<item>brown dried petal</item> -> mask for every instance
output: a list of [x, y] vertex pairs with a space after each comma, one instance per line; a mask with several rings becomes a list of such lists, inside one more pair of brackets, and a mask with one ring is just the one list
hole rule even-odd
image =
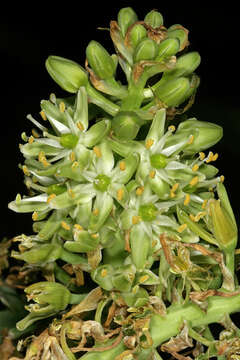
[[174, 352], [178, 352], [185, 349], [189, 347], [193, 347], [193, 343], [191, 338], [189, 338], [188, 333], [188, 327], [186, 322], [184, 320], [184, 325], [179, 335], [175, 336], [177, 337], [172, 337], [168, 342], [164, 343], [161, 347], [161, 351], [172, 353]]

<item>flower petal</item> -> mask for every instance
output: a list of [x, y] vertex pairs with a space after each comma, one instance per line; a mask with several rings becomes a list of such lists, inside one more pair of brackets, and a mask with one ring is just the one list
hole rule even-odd
[[109, 175], [114, 166], [114, 158], [113, 153], [107, 141], [104, 141], [100, 143], [100, 144], [93, 148], [94, 152], [96, 155], [95, 162], [96, 160], [96, 166], [97, 172], [98, 174], [102, 174]]
[[139, 160], [139, 157], [137, 153], [134, 153], [119, 161], [112, 172], [112, 181], [120, 183], [125, 184], [130, 180], [134, 173], [137, 168]]
[[94, 204], [93, 212], [92, 212], [89, 223], [89, 229], [93, 232], [98, 232], [101, 227], [104, 223], [108, 217], [112, 209], [113, 205], [113, 200], [111, 196], [106, 193], [108, 192], [97, 192], [97, 195]]

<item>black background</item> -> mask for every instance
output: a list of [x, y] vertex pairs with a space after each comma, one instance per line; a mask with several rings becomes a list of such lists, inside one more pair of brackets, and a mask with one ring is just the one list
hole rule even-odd
[[6, 4], [0, 15], [0, 52], [1, 70], [0, 87], [1, 91], [0, 136], [0, 237], [9, 237], [24, 233], [31, 234], [31, 214], [16, 214], [7, 209], [7, 204], [19, 193], [24, 194], [23, 175], [17, 164], [23, 161], [17, 145], [21, 142], [20, 134], [24, 131], [31, 132], [31, 125], [26, 118], [27, 114], [37, 115], [40, 110], [39, 104], [41, 99], [48, 98], [50, 93], [54, 92], [59, 97], [66, 94], [52, 80], [45, 69], [45, 60], [50, 55], [57, 55], [71, 59], [83, 65], [85, 60], [85, 49], [91, 38], [99, 41], [112, 53], [113, 48], [108, 31], [100, 31], [96, 27], [108, 27], [110, 20], [116, 20], [118, 11], [123, 7], [132, 6], [141, 21], [149, 10], [156, 9], [162, 13], [165, 27], [178, 23], [189, 29], [190, 50], [198, 50], [202, 59], [201, 64], [197, 71], [201, 78], [201, 83], [195, 103], [189, 112], [189, 116], [194, 116], [201, 120], [214, 122], [224, 127], [224, 138], [212, 149], [220, 153], [216, 165], [225, 177], [225, 182], [237, 219], [239, 218], [238, 208], [239, 192], [239, 147], [240, 141], [239, 54], [239, 11], [233, 2], [218, 3], [193, 1], [189, 3], [181, 1], [175, 2], [147, 1], [143, 3], [131, 1], [117, 1], [110, 3], [106, 1], [97, 2], [65, 2], [52, 3], [35, 2], [28, 6], [25, 2], [17, 7], [13, 4]]

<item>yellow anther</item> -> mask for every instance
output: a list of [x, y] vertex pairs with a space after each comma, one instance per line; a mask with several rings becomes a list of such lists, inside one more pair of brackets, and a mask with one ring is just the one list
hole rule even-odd
[[120, 202], [121, 201], [124, 195], [124, 189], [121, 188], [117, 190], [117, 198]]
[[74, 227], [75, 229], [80, 231], [84, 229], [83, 228], [80, 224], [74, 224]]
[[204, 160], [206, 155], [205, 154], [204, 152], [199, 152], [199, 154], [200, 160]]
[[102, 269], [101, 274], [102, 277], [106, 277], [108, 273], [107, 269]]
[[206, 160], [206, 164], [207, 163], [211, 162], [214, 155], [213, 156], [213, 152], [210, 151], [208, 156]]
[[35, 138], [39, 138], [40, 136], [35, 129], [32, 129], [32, 134]]
[[145, 147], [148, 149], [153, 145], [154, 141], [153, 139], [147, 139], [146, 144], [145, 142]]
[[99, 210], [100, 209], [96, 208], [92, 211], [93, 215], [98, 216], [99, 214]]
[[37, 183], [38, 181], [38, 180], [34, 175], [32, 178], [33, 183]]
[[195, 217], [195, 221], [198, 222], [202, 217], [206, 215], [206, 212], [199, 212]]
[[138, 187], [136, 190], [136, 195], [140, 196], [140, 194], [141, 196], [144, 190], [144, 186], [140, 186], [142, 187]]
[[189, 203], [191, 199], [190, 196], [190, 194], [186, 194], [184, 202], [184, 204], [186, 207]]
[[192, 170], [193, 172], [198, 171], [199, 167], [198, 163], [197, 165], [196, 163], [192, 168]]
[[97, 233], [93, 234], [91, 234], [91, 236], [93, 239], [97, 239], [99, 236], [99, 234]]
[[68, 231], [70, 230], [70, 226], [64, 221], [62, 221], [61, 224], [62, 228]]
[[201, 207], [204, 209], [205, 209], [208, 201], [206, 198], [203, 202]]
[[174, 191], [170, 190], [170, 198], [174, 198], [176, 195]]
[[139, 287], [140, 286], [136, 285], [132, 288], [132, 293], [135, 294], [136, 294], [139, 289]]
[[102, 156], [100, 148], [96, 146], [94, 146], [93, 149], [94, 152], [97, 157], [100, 158]]
[[30, 136], [28, 140], [28, 143], [31, 144], [33, 143], [35, 139], [34, 138], [33, 136]]
[[177, 128], [173, 125], [170, 125], [168, 128], [169, 131], [174, 132], [176, 129]]
[[149, 275], [145, 275], [141, 277], [140, 277], [139, 281], [141, 282], [139, 283], [142, 283], [149, 279]]
[[150, 178], [154, 178], [156, 174], [156, 171], [155, 170], [151, 170], [149, 174]]
[[41, 162], [45, 168], [46, 167], [50, 165], [50, 164], [47, 160], [45, 156], [45, 153], [42, 151], [40, 151], [38, 157], [39, 162]]
[[208, 190], [210, 192], [214, 192], [214, 188], [213, 187], [209, 187]]
[[151, 246], [154, 247], [156, 246], [158, 242], [156, 241], [158, 240], [152, 240]]
[[32, 184], [30, 180], [27, 180], [25, 183], [26, 186], [29, 190], [31, 188], [31, 184]]
[[49, 195], [47, 199], [47, 203], [50, 203], [51, 200], [56, 197], [56, 194], [53, 193]]
[[225, 179], [224, 175], [221, 175], [220, 177], [220, 181], [223, 183]]
[[69, 156], [70, 159], [73, 163], [76, 159], [75, 152], [73, 151], [72, 151]]
[[196, 177], [193, 177], [191, 181], [189, 183], [191, 186], [195, 186], [198, 182], [199, 180], [198, 176], [194, 176]]
[[197, 221], [195, 220], [195, 216], [192, 214], [190, 214], [189, 217], [193, 222]]
[[119, 166], [120, 170], [123, 171], [126, 169], [126, 165], [125, 161], [120, 161]]
[[174, 192], [178, 189], [179, 185], [179, 183], [176, 183], [173, 185], [171, 190]]
[[32, 215], [32, 219], [33, 221], [37, 221], [38, 217], [38, 214], [35, 210]]
[[62, 114], [65, 110], [65, 103], [64, 102], [60, 102], [59, 107], [60, 112], [62, 112]]
[[177, 230], [180, 234], [181, 233], [187, 228], [187, 224], [183, 224], [179, 226]]
[[40, 112], [40, 114], [42, 118], [42, 119], [46, 121], [47, 119], [47, 118], [43, 110]]
[[26, 165], [23, 165], [22, 168], [23, 172], [26, 176], [30, 176], [30, 174], [29, 170]]
[[192, 144], [194, 140], [194, 135], [191, 135], [188, 141], [188, 144]]
[[133, 216], [132, 219], [132, 224], [134, 224], [134, 225], [140, 222], [141, 219], [140, 216]]
[[79, 165], [80, 164], [76, 161], [74, 161], [71, 167], [73, 170], [76, 169]]
[[219, 153], [215, 153], [212, 157], [212, 161], [216, 161], [217, 160], [219, 155], [217, 154]]
[[68, 192], [69, 196], [72, 198], [76, 197], [75, 196], [75, 195], [74, 191], [70, 188], [69, 187]]
[[83, 126], [82, 121], [81, 123], [80, 121], [76, 123], [77, 126], [80, 131], [83, 131], [84, 129], [84, 124]]

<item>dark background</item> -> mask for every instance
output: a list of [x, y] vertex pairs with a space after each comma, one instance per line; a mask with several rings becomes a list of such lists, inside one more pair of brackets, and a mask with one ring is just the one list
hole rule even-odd
[[178, 23], [190, 30], [189, 38], [190, 42], [189, 51], [198, 50], [203, 60], [197, 71], [201, 78], [201, 83], [195, 103], [189, 112], [189, 116], [195, 116], [200, 120], [209, 121], [222, 125], [224, 130], [224, 137], [212, 150], [220, 153], [216, 165], [225, 177], [225, 182], [237, 219], [239, 219], [238, 205], [239, 195], [239, 146], [240, 142], [239, 55], [239, 12], [236, 5], [230, 1], [217, 5], [195, 1], [190, 4], [182, 1], [174, 2], [147, 1], [143, 3], [131, 1], [117, 1], [110, 3], [104, 0], [98, 3], [88, 2], [70, 2], [46, 3], [34, 2], [30, 6], [23, 4], [18, 8], [13, 4], [5, 4], [5, 10], [1, 9], [0, 28], [1, 75], [0, 82], [1, 95], [0, 132], [0, 174], [1, 184], [0, 211], [1, 237], [5, 236], [9, 237], [24, 233], [31, 234], [31, 214], [16, 214], [7, 209], [7, 204], [19, 193], [24, 194], [23, 175], [17, 164], [23, 161], [17, 145], [21, 142], [20, 134], [24, 131], [31, 132], [31, 124], [26, 118], [27, 114], [37, 115], [40, 110], [39, 104], [41, 99], [48, 98], [50, 93], [54, 92], [59, 97], [66, 94], [52, 80], [45, 69], [45, 60], [50, 55], [57, 55], [71, 59], [84, 65], [86, 47], [91, 38], [100, 42], [112, 53], [113, 47], [108, 32], [97, 30], [97, 27], [108, 27], [110, 20], [116, 20], [118, 11], [123, 7], [130, 6], [137, 12], [139, 19], [143, 20], [148, 11], [155, 9], [163, 13], [165, 27]]

